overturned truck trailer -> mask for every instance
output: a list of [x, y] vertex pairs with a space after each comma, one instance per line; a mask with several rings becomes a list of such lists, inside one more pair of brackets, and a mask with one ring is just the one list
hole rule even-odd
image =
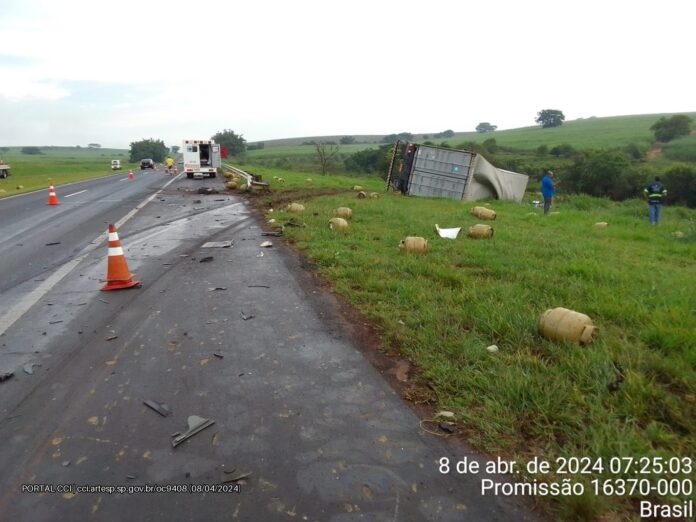
[[496, 168], [481, 155], [473, 152], [408, 143], [396, 142], [387, 178], [387, 187], [409, 195], [431, 197], [440, 197], [458, 200], [478, 200], [490, 198], [520, 202], [524, 195], [528, 181], [527, 175]]

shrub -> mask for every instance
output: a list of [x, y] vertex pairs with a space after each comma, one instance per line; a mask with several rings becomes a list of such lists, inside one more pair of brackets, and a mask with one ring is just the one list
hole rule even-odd
[[696, 167], [685, 164], [677, 164], [664, 171], [664, 183], [668, 191], [668, 201], [679, 204], [682, 204], [692, 208], [696, 207]]

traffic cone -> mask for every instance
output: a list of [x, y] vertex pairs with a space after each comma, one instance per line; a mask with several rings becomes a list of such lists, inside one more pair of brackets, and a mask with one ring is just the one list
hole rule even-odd
[[132, 288], [130, 287], [140, 286], [139, 282], [133, 280], [134, 275], [130, 273], [128, 267], [118, 235], [116, 227], [110, 223], [108, 231], [108, 257], [107, 284], [100, 290], [105, 291]]
[[55, 190], [53, 185], [50, 185], [49, 192], [48, 203], [46, 204], [51, 205], [59, 205], [59, 204]]
[[128, 179], [130, 180], [134, 179], [134, 175], [132, 169], [130, 169], [128, 175]]

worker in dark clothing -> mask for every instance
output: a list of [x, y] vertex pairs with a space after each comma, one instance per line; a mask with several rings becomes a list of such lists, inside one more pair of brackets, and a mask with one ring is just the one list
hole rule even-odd
[[661, 182], [659, 177], [655, 177], [654, 181], [649, 184], [643, 191], [649, 205], [649, 220], [651, 225], [658, 225], [660, 218], [661, 207], [665, 195], [667, 194], [667, 190]]

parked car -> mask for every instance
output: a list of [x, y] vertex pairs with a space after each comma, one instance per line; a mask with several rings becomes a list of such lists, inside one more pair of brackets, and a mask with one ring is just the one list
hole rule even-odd
[[142, 159], [140, 163], [140, 168], [141, 170], [148, 169], [155, 169], [155, 165], [153, 160], [151, 159]]
[[121, 170], [121, 165], [120, 160], [112, 160], [111, 163], [111, 169], [114, 170]]

